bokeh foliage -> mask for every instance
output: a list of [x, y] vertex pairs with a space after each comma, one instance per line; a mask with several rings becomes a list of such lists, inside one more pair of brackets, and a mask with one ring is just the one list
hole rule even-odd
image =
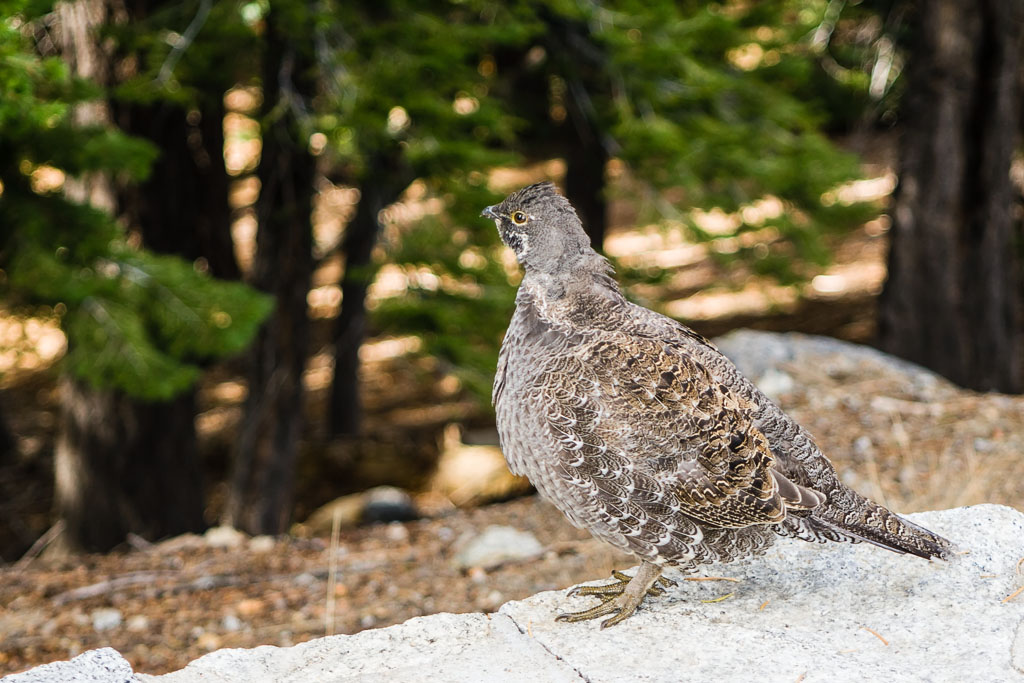
[[206, 361], [244, 349], [272, 305], [268, 298], [241, 284], [216, 281], [178, 258], [156, 255], [133, 245], [112, 217], [96, 208], [69, 200], [61, 190], [62, 182], [45, 183], [40, 180], [102, 173], [124, 182], [143, 179], [156, 153], [151, 144], [125, 135], [110, 125], [82, 125], [75, 122], [73, 108], [106, 96], [97, 85], [73, 76], [60, 58], [39, 56], [32, 41], [32, 23], [52, 9], [47, 3], [13, 0], [0, 5], [0, 89], [5, 94], [0, 100], [0, 261], [4, 301], [10, 307], [48, 307], [58, 315], [69, 342], [64, 368], [96, 387], [114, 389], [142, 399], [166, 399], [192, 386]]
[[[319, 168], [334, 182], [348, 186], [394, 183], [396, 194], [416, 178], [426, 195], [440, 199], [444, 210], [387, 230], [370, 271], [389, 261], [410, 274], [427, 269], [434, 278], [410, 278], [407, 296], [383, 301], [372, 313], [377, 332], [422, 335], [425, 351], [450, 363], [476, 392], [484, 396], [516, 280], [499, 262], [501, 251], [491, 223], [478, 217], [481, 208], [500, 199], [488, 184], [490, 169], [550, 158], [574, 124], [564, 105], [570, 95], [585, 103], [610, 153], [625, 164], [641, 220], [684, 226], [695, 240], [720, 239], [771, 226], [779, 236], [765, 249], [742, 248], [729, 258], [745, 258], [756, 271], [790, 281], [827, 260], [826, 235], [866, 219], [876, 207], [825, 200], [836, 186], [858, 176], [857, 160], [837, 149], [823, 133], [847, 126], [867, 102], [862, 45], [821, 43], [837, 4], [826, 0], [743, 2], [634, 2], [447, 0], [388, 0], [371, 4], [326, 0], [316, 3], [278, 2], [278, 11], [316, 29], [304, 39], [314, 54], [321, 92], [310, 102], [293, 102], [306, 130], [326, 138]], [[75, 176], [95, 169], [121, 177], [142, 177], [154, 151], [112, 129], [74, 127], [68, 114], [73, 103], [102, 95], [95, 87], [69, 76], [59, 60], [34, 56], [25, 24], [49, 10], [48, 4], [17, 0], [4, 3], [2, 74], [5, 97], [0, 106], [4, 224], [3, 259], [9, 293], [29, 302], [66, 302], [68, 330], [79, 330], [71, 348], [92, 358], [100, 341], [142, 350], [137, 361], [163, 378], [146, 395], [166, 395], [195, 378], [196, 359], [238, 347], [265, 307], [239, 288], [223, 289], [129, 247], [104, 215], [31, 188], [31, 173], [43, 163]], [[230, 86], [258, 86], [264, 2], [199, 2], [154, 4], [141, 20], [105, 29], [120, 51], [137, 59], [134, 75], [122, 80], [110, 94], [122, 102], [145, 102], [160, 98], [186, 105], [222, 97]], [[784, 202], [783, 213], [753, 225], [741, 220], [729, 234], [708, 234], [693, 217], [692, 208], [730, 212], [770, 195]], [[189, 345], [171, 341], [188, 318], [204, 326]], [[94, 321], [97, 301], [118, 321], [103, 337]], [[193, 304], [223, 295], [223, 309], [197, 310]], [[204, 10], [208, 12], [186, 46], [180, 38]], [[92, 376], [127, 389], [113, 369]], [[167, 298], [160, 293], [184, 288], [197, 295]], [[230, 332], [215, 330], [227, 315]], [[69, 366], [88, 374], [71, 356]]]
[[[388, 244], [382, 257], [413, 272], [425, 266], [438, 276], [424, 282], [411, 276], [409, 296], [385, 300], [374, 314], [380, 330], [397, 334], [416, 332], [425, 339], [424, 352], [446, 359], [481, 397], [486, 395], [495, 352], [511, 306], [510, 277], [498, 263], [497, 238], [490, 222], [476, 217], [482, 207], [499, 199], [486, 191], [484, 173], [494, 164], [493, 149], [513, 154], [518, 162], [547, 159], [574, 124], [564, 105], [570, 95], [586, 103], [612, 155], [624, 162], [631, 178], [629, 201], [639, 208], [641, 220], [683, 226], [694, 240], [709, 241], [770, 228], [778, 237], [719, 258], [744, 259], [754, 271], [792, 283], [828, 262], [827, 236], [845, 231], [877, 214], [878, 206], [838, 202], [829, 192], [860, 175], [856, 157], [837, 148], [823, 132], [849, 126], [867, 104], [865, 76], [853, 66], [866, 52], [856, 45], [842, 47], [848, 78], [836, 79], [824, 67], [836, 59], [819, 34], [833, 3], [772, 0], [757, 3], [651, 2], [476, 2], [380, 3], [341, 24], [350, 27], [342, 99], [349, 108], [332, 134], [340, 160], [354, 166], [383, 147], [401, 155], [446, 207], [443, 215], [425, 217]], [[741, 208], [768, 196], [782, 201], [782, 214], [750, 223], [741, 219], [728, 232], [704, 230], [690, 209], [718, 210], [743, 216]], [[394, 107], [402, 107], [404, 127], [394, 125]], [[671, 204], [664, 200], [667, 189], [681, 199]], [[522, 87], [524, 82], [542, 83], [541, 89]]]

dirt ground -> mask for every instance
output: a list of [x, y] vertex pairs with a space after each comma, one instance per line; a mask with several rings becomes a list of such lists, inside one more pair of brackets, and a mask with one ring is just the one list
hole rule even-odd
[[[336, 550], [332, 553], [329, 539], [243, 538], [235, 547], [211, 547], [202, 537], [182, 537], [138, 551], [60, 561], [36, 560], [23, 569], [0, 568], [0, 633], [4, 633], [0, 655], [0, 675], [102, 646], [115, 647], [141, 672], [161, 673], [179, 669], [205, 652], [224, 647], [252, 647], [263, 644], [289, 645], [327, 634], [328, 585], [334, 585], [333, 633], [347, 633], [399, 623], [409, 618], [439, 612], [492, 611], [506, 601], [608, 575], [613, 567], [631, 566], [632, 562], [567, 524], [558, 511], [533, 496], [432, 519], [379, 525], [342, 533]], [[508, 564], [489, 572], [478, 568], [461, 572], [451, 561], [459, 540], [492, 524], [508, 525], [534, 534], [547, 550], [538, 560]], [[335, 584], [329, 583], [334, 555]]]

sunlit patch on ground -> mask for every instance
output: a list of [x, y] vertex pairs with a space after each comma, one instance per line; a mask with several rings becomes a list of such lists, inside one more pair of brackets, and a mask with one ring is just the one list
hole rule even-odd
[[829, 205], [837, 202], [844, 205], [850, 205], [861, 202], [879, 201], [889, 196], [896, 187], [897, 176], [891, 169], [884, 174], [877, 177], [860, 179], [843, 184], [822, 196], [822, 204]]
[[360, 360], [365, 363], [379, 362], [414, 353], [420, 350], [422, 346], [422, 342], [420, 338], [412, 335], [408, 336], [381, 339], [363, 344], [360, 350]]
[[0, 389], [10, 384], [11, 374], [20, 371], [31, 371], [40, 370], [50, 366], [64, 355], [67, 347], [66, 337], [59, 327], [55, 318], [23, 317], [11, 315], [5, 312], [0, 312], [0, 372], [3, 376], [0, 380]]
[[673, 317], [688, 320], [706, 320], [722, 316], [749, 315], [769, 313], [781, 310], [791, 310], [798, 300], [799, 293], [797, 287], [772, 285], [761, 282], [754, 286], [747, 287], [739, 291], [727, 291], [699, 293], [686, 298], [670, 301], [663, 306], [664, 312]]

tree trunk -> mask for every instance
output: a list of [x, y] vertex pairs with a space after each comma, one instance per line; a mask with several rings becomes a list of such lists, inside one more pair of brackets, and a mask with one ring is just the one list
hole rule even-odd
[[[65, 522], [65, 531], [51, 547], [51, 552], [107, 551], [124, 540], [128, 532], [154, 539], [204, 528], [202, 479], [194, 428], [195, 405], [192, 391], [168, 401], [144, 402], [113, 391], [98, 390], [66, 377], [62, 381], [61, 423], [55, 458], [55, 506], [57, 517]], [[178, 191], [192, 186], [193, 168], [173, 168], [180, 159], [174, 155], [185, 141], [158, 137], [155, 141], [161, 146], [164, 184], [150, 183], [139, 189], [139, 206], [159, 203], [166, 210], [140, 216], [143, 241], [156, 241], [157, 250], [179, 253], [172, 236], [188, 233], [182, 227], [194, 224], [199, 206]], [[103, 0], [86, 0], [59, 5], [63, 54], [77, 75], [89, 78], [102, 85], [109, 85], [110, 55], [100, 49], [96, 36], [106, 22], [120, 20]], [[117, 214], [119, 203], [109, 178], [98, 176], [67, 181], [68, 195], [75, 199]], [[111, 117], [108, 104], [96, 101], [75, 112], [78, 124], [107, 124]]]
[[576, 209], [593, 248], [602, 252], [607, 225], [607, 204], [604, 192], [606, 186], [605, 171], [610, 156], [608, 148], [609, 139], [602, 127], [599, 114], [591, 96], [592, 92], [601, 93], [608, 76], [608, 56], [586, 22], [575, 20], [543, 9], [539, 12], [548, 26], [546, 45], [553, 62], [564, 81], [563, 101], [567, 115], [558, 129], [558, 137], [566, 163], [565, 194]]
[[360, 187], [360, 200], [355, 214], [347, 226], [343, 243], [344, 269], [341, 283], [342, 295], [341, 309], [332, 329], [335, 362], [328, 416], [328, 431], [333, 436], [351, 436], [359, 433], [362, 419], [362, 407], [359, 390], [359, 350], [367, 333], [365, 298], [373, 277], [372, 254], [379, 232], [378, 213], [397, 199], [412, 179], [408, 170], [403, 168], [397, 155], [376, 154], [368, 161], [368, 171]]
[[1010, 164], [1019, 140], [1021, 49], [1024, 32], [1024, 4], [1019, 0], [933, 0], [922, 5], [917, 16], [917, 39], [908, 64], [903, 137], [900, 153], [900, 180], [894, 201], [888, 276], [880, 301], [879, 342], [883, 349], [931, 368], [955, 382], [974, 389], [1020, 392], [1024, 383], [1024, 339], [1021, 327], [1021, 286], [1018, 269], [1020, 223], [1013, 213], [1017, 194], [1010, 180]]
[[15, 437], [8, 424], [6, 417], [8, 412], [6, 403], [7, 393], [0, 391], [0, 466], [13, 461], [17, 446]]
[[284, 34], [273, 9], [266, 20], [263, 108], [264, 127], [262, 153], [258, 173], [262, 188], [257, 204], [257, 250], [253, 267], [253, 285], [276, 296], [277, 307], [258, 335], [251, 358], [248, 395], [233, 462], [230, 490], [224, 521], [253, 533], [277, 534], [286, 530], [291, 514], [293, 476], [303, 418], [303, 373], [308, 350], [309, 328], [306, 299], [310, 287], [312, 268], [312, 228], [311, 219], [315, 166], [296, 119], [297, 109], [315, 94], [311, 63], [294, 39]]
[[228, 198], [229, 180], [223, 157], [224, 140], [223, 131], [224, 106], [222, 100], [218, 98], [204, 103], [200, 109], [190, 111], [175, 103], [163, 102], [125, 107], [117, 118], [125, 132], [149, 139], [159, 147], [160, 153], [146, 181], [129, 192], [125, 206], [130, 225], [140, 225], [145, 245], [154, 251], [179, 255], [189, 260], [204, 259], [211, 275], [223, 279], [238, 280], [240, 276], [231, 234], [231, 212]]
[[591, 245], [595, 250], [601, 251], [607, 228], [607, 203], [604, 192], [606, 186], [605, 170], [609, 157], [607, 150], [600, 138], [601, 132], [588, 118], [576, 124], [573, 131], [566, 131], [568, 137], [566, 155], [567, 168], [565, 182], [566, 196], [576, 209], [590, 239]]
[[66, 376], [61, 382], [62, 415], [55, 455], [55, 495], [58, 518], [65, 521], [65, 531], [53, 544], [57, 552], [102, 552], [119, 545], [130, 531], [152, 540], [204, 528], [201, 477], [196, 452], [194, 429], [167, 430], [166, 425], [191, 424], [196, 410], [191, 392], [173, 401], [147, 403], [129, 398], [118, 392], [98, 391]]
[[[55, 7], [58, 31], [58, 42], [62, 58], [68, 65], [70, 72], [76, 76], [90, 80], [102, 87], [111, 83], [111, 57], [109, 52], [97, 38], [102, 27], [115, 20], [114, 12], [107, 0], [71, 0], [57, 3]], [[101, 173], [91, 173], [81, 177], [68, 179], [65, 183], [65, 193], [71, 200], [113, 213], [116, 211], [116, 196], [111, 179]], [[105, 100], [97, 99], [75, 105], [72, 111], [72, 118], [75, 124], [80, 126], [105, 125], [111, 122], [110, 106]]]
[[[231, 233], [230, 180], [224, 160], [224, 93], [233, 81], [231, 74], [205, 74], [199, 89], [197, 108], [190, 108], [168, 100], [145, 102], [113, 103], [115, 120], [125, 132], [152, 141], [161, 151], [144, 182], [122, 194], [122, 212], [129, 226], [140, 226], [145, 245], [153, 251], [177, 255], [191, 261], [202, 260], [211, 275], [220, 279], [237, 280], [241, 277]], [[130, 0], [120, 5], [132, 21], [140, 21], [176, 5], [170, 1]], [[118, 70], [122, 77], [133, 76], [142, 55], [122, 55]]]

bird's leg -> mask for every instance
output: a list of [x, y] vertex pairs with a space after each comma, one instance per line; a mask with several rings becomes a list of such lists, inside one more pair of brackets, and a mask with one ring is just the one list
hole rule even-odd
[[588, 620], [612, 614], [613, 616], [603, 621], [600, 627], [605, 628], [619, 623], [633, 614], [646, 596], [661, 596], [664, 592], [664, 587], [673, 586], [674, 582], [661, 576], [661, 567], [644, 561], [633, 578], [621, 572], [612, 572], [616, 582], [600, 586], [584, 586], [573, 589], [570, 595], [592, 595], [603, 599], [599, 605], [587, 610], [559, 615], [556, 620], [560, 621], [575, 622]]
[[[628, 584], [634, 578], [620, 571], [612, 571], [612, 577], [617, 580], [612, 584], [579, 586], [573, 588], [569, 591], [568, 596], [583, 596], [587, 595], [605, 598], [620, 595]], [[677, 585], [676, 581], [660, 575], [647, 591], [647, 595], [656, 597], [664, 594], [664, 589]]]

